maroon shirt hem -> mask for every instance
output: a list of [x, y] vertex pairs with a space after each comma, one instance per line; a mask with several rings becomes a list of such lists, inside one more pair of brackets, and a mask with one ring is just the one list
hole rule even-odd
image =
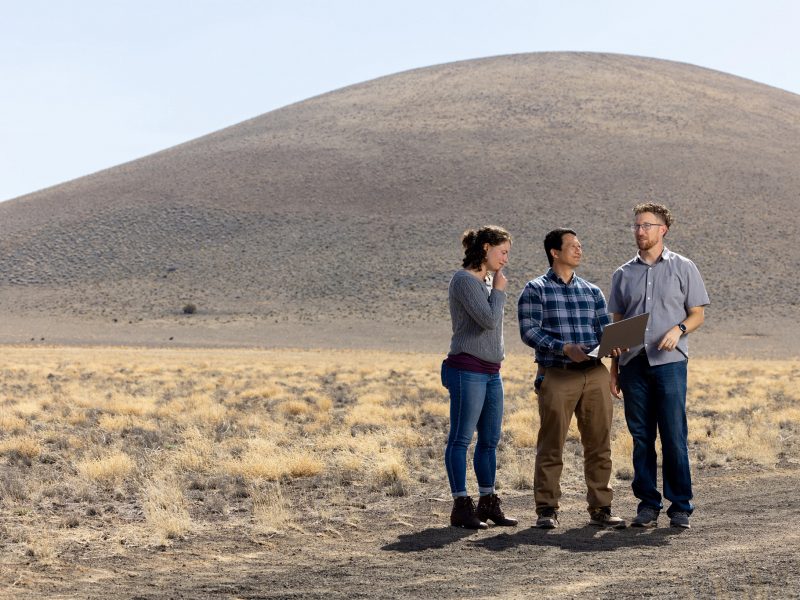
[[502, 363], [496, 363], [485, 361], [467, 353], [460, 353], [453, 355], [448, 355], [445, 361], [448, 367], [455, 369], [476, 372], [484, 374], [499, 374]]

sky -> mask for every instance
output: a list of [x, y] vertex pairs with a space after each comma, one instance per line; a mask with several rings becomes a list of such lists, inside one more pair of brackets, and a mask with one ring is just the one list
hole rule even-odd
[[485, 0], [281, 0], [0, 0], [0, 202], [156, 152], [306, 98], [381, 76], [430, 65], [504, 54], [551, 51], [610, 52], [667, 59], [716, 69], [800, 94], [800, 35], [800, 3], [793, 0]]

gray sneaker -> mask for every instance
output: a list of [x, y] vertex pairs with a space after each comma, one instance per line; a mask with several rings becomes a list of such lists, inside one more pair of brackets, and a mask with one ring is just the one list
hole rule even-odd
[[689, 515], [687, 512], [681, 511], [676, 511], [670, 515], [670, 527], [690, 528]]
[[636, 527], [649, 528], [657, 526], [657, 520], [659, 515], [659, 511], [649, 507], [644, 507], [639, 510], [636, 517], [631, 522], [631, 527]]
[[557, 511], [552, 508], [544, 508], [539, 514], [535, 526], [536, 528], [545, 529], [555, 529], [558, 525]]

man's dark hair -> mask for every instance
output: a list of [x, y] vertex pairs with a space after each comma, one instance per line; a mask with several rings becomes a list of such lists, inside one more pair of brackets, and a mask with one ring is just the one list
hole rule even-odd
[[553, 258], [550, 252], [553, 249], [561, 251], [562, 246], [563, 236], [566, 234], [571, 234], [577, 236], [577, 234], [574, 230], [565, 228], [559, 228], [549, 232], [544, 239], [544, 248], [551, 268], [553, 264]]

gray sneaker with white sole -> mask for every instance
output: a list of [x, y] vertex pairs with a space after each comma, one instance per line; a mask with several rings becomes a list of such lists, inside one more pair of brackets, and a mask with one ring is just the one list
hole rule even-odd
[[649, 507], [643, 507], [638, 512], [636, 517], [631, 521], [630, 525], [633, 527], [649, 528], [657, 526], [657, 520], [659, 515], [659, 511]]
[[676, 511], [670, 515], [670, 527], [690, 528], [689, 513], [682, 511]]

